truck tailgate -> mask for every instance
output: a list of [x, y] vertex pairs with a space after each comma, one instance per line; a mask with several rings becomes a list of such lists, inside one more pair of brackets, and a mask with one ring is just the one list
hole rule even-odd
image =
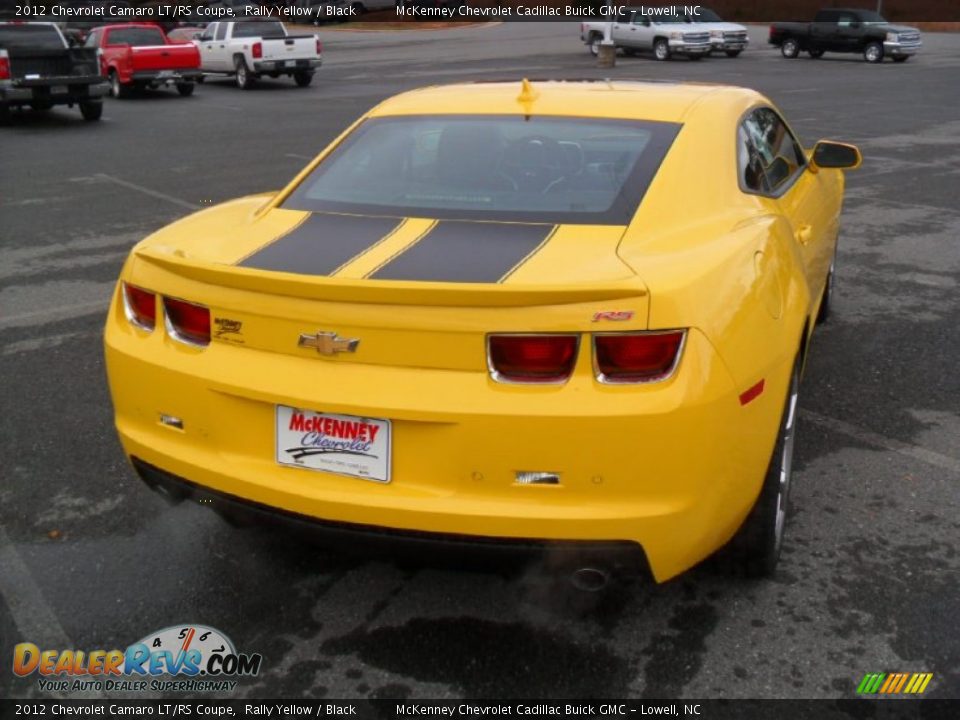
[[314, 58], [318, 56], [316, 40], [312, 35], [302, 37], [290, 37], [282, 39], [266, 39], [262, 41], [263, 47], [263, 59], [269, 61], [276, 61]]
[[199, 52], [193, 44], [172, 44], [170, 45], [133, 47], [133, 71], [139, 71], [195, 69], [199, 67], [200, 61]]

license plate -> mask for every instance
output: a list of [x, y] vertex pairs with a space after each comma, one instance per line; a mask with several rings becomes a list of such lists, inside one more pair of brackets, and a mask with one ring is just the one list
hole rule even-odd
[[276, 460], [279, 464], [338, 474], [383, 483], [390, 483], [392, 435], [392, 426], [389, 420], [314, 412], [280, 405], [276, 409]]
[[68, 86], [52, 86], [50, 89], [51, 94], [64, 94], [68, 93]]
[[157, 79], [168, 79], [173, 77], [174, 73], [171, 71], [160, 71], [157, 75]]
[[297, 63], [297, 61], [293, 60], [287, 60], [289, 61], [285, 61], [285, 66], [288, 67], [295, 67]]

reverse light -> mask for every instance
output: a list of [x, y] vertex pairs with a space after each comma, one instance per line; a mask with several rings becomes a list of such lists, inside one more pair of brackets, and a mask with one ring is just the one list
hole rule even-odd
[[186, 344], [205, 348], [209, 343], [211, 338], [210, 326], [210, 313], [208, 307], [176, 299], [163, 297], [166, 331], [173, 339]]
[[146, 331], [152, 331], [156, 323], [156, 297], [154, 293], [124, 282], [122, 286], [125, 315], [130, 323]]
[[672, 374], [678, 362], [686, 331], [679, 330], [664, 332], [648, 332], [594, 335], [594, 360], [597, 379], [603, 383], [646, 383], [664, 380]]
[[252, 45], [251, 53], [253, 58], [258, 59], [262, 58], [263, 54], [263, 48], [261, 42], [257, 42]]
[[488, 340], [488, 365], [492, 378], [498, 382], [517, 383], [562, 383], [571, 376], [575, 364], [579, 339], [578, 335], [512, 334], [510, 335], [489, 335]]
[[316, 52], [318, 56], [322, 54], [322, 44], [321, 40], [318, 37], [316, 40]]

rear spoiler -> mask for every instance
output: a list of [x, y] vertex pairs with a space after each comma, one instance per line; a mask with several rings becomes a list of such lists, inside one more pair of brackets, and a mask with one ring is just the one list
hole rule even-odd
[[564, 285], [509, 285], [495, 284], [375, 280], [302, 275], [211, 263], [187, 257], [180, 251], [155, 246], [134, 251], [136, 259], [183, 277], [213, 285], [268, 294], [327, 301], [376, 304], [480, 307], [549, 306], [645, 296], [648, 291], [639, 277], [607, 282]]

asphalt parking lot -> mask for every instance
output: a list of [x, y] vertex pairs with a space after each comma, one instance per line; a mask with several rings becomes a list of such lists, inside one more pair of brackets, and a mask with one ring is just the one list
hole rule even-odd
[[[752, 28], [754, 46], [739, 59], [715, 58], [700, 63], [620, 57], [615, 69], [599, 71], [578, 40], [576, 23], [514, 23], [487, 27], [411, 33], [347, 33], [324, 30], [325, 64], [308, 90], [278, 79], [246, 93], [226, 81], [208, 81], [189, 99], [165, 91], [107, 104], [102, 123], [84, 124], [75, 109], [18, 117], [0, 131], [0, 467], [0, 697], [42, 697], [35, 680], [14, 680], [8, 663], [13, 643], [28, 640], [44, 648], [121, 648], [155, 630], [190, 621], [220, 628], [243, 650], [265, 655], [263, 672], [236, 687], [236, 697], [851, 697], [865, 672], [933, 671], [928, 697], [960, 697], [960, 650], [955, 629], [960, 603], [960, 383], [956, 369], [960, 346], [960, 35], [926, 34], [924, 52], [906, 64], [867, 65], [857, 55], [786, 61], [764, 45], [766, 28]], [[792, 517], [780, 570], [771, 582], [733, 580], [709, 564], [661, 586], [631, 582], [592, 596], [539, 572], [504, 574], [480, 568], [432, 568], [321, 550], [279, 533], [233, 529], [201, 506], [169, 506], [135, 479], [115, 438], [103, 367], [101, 331], [108, 296], [128, 249], [143, 236], [193, 210], [234, 197], [278, 188], [359, 114], [390, 94], [429, 83], [523, 77], [652, 78], [739, 84], [760, 89], [779, 105], [807, 145], [822, 137], [859, 143], [865, 165], [850, 177], [839, 251], [834, 316], [816, 335], [802, 393]]]

